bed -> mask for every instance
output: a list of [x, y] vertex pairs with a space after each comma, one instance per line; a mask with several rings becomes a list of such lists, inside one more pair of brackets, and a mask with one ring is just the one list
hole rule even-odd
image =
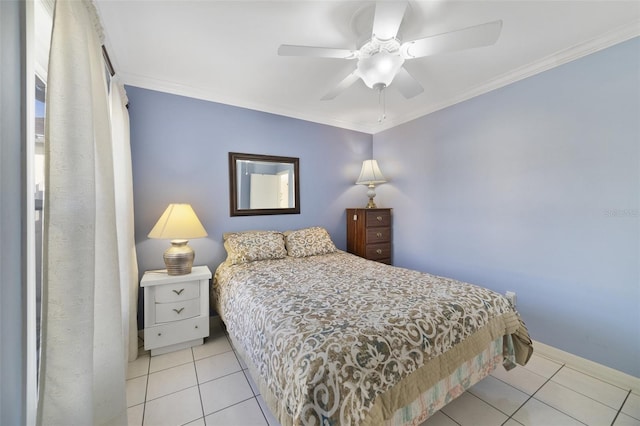
[[282, 233], [275, 231], [253, 231], [224, 234], [227, 260], [216, 269], [212, 291], [213, 302], [237, 351], [245, 361], [265, 401], [282, 425], [417, 425], [501, 365], [510, 370], [517, 363], [524, 365], [531, 356], [532, 346], [527, 330], [516, 311], [504, 297], [488, 289], [446, 278], [366, 260], [337, 249], [325, 229], [313, 227]]

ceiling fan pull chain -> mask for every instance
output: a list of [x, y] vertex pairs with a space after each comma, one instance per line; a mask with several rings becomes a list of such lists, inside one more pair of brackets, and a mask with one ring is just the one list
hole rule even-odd
[[385, 86], [383, 86], [379, 88], [379, 100], [380, 114], [378, 118], [378, 123], [382, 123], [386, 118], [386, 101]]

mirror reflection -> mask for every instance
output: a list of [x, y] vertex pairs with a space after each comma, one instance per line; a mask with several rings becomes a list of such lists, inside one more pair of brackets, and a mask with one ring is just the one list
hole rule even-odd
[[298, 158], [235, 153], [229, 153], [230, 179], [230, 192], [231, 216], [243, 215], [280, 214], [299, 213]]

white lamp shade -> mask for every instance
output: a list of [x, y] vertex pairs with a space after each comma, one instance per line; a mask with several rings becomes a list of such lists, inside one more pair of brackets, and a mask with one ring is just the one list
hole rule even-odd
[[380, 170], [376, 160], [365, 160], [363, 163], [360, 175], [356, 183], [366, 185], [378, 184], [386, 182], [385, 178]]
[[149, 238], [164, 239], [189, 239], [207, 237], [207, 233], [190, 204], [170, 204], [164, 212], [148, 235]]

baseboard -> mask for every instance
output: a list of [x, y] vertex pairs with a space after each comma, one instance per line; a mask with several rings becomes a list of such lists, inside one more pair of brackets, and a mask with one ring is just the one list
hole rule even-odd
[[585, 373], [622, 388], [632, 390], [635, 394], [640, 394], [640, 378], [625, 373], [558, 349], [537, 341], [533, 341], [534, 352], [545, 357], [564, 363], [571, 368]]

